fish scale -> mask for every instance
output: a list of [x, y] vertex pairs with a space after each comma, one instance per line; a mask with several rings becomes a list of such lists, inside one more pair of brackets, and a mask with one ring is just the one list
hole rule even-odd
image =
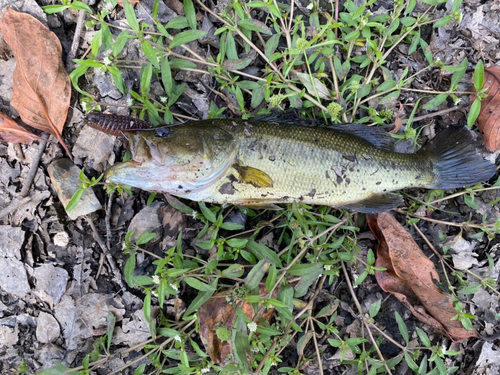
[[[237, 181], [232, 182], [236, 194], [245, 198], [241, 201], [267, 201], [272, 202], [301, 201], [305, 203], [339, 206], [368, 198], [374, 194], [416, 186], [432, 185], [434, 176], [432, 164], [419, 155], [395, 153], [377, 149], [362, 139], [327, 129], [265, 123], [254, 125], [249, 122], [252, 127], [252, 135], [244, 136], [244, 123], [240, 124], [235, 139], [239, 150], [237, 157], [240, 164], [253, 167], [266, 173], [273, 181], [273, 187], [260, 187]], [[229, 169], [227, 177], [217, 182], [211, 191], [202, 200], [216, 202], [235, 203], [235, 198], [219, 193], [220, 187], [230, 182], [228, 176], [237, 177], [238, 173], [233, 169]]]

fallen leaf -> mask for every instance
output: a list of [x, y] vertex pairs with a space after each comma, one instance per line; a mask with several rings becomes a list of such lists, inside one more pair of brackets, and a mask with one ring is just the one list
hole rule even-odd
[[377, 215], [368, 215], [368, 223], [372, 231], [379, 240], [379, 246], [377, 250], [377, 256], [376, 267], [384, 267], [387, 271], [374, 271], [378, 283], [383, 290], [392, 294], [421, 321], [438, 329], [445, 332], [453, 341], [458, 342], [471, 337], [477, 337], [478, 333], [474, 330], [470, 331], [465, 329], [459, 320], [450, 320], [458, 313], [453, 306], [451, 296], [437, 287], [434, 281], [439, 281], [439, 276], [435, 269], [434, 265], [425, 255], [402, 225], [389, 213], [384, 213]]
[[8, 116], [5, 114], [0, 112], [0, 138], [5, 141], [12, 143], [19, 143], [27, 141], [39, 140], [43, 140], [43, 138], [37, 136], [19, 125]]
[[[485, 94], [489, 95], [481, 101], [481, 109], [477, 121], [478, 127], [483, 134], [482, 138], [483, 142], [487, 149], [493, 152], [500, 147], [500, 69], [496, 66], [492, 66], [485, 69], [484, 74], [484, 81], [482, 89], [489, 87]], [[471, 96], [471, 104], [475, 97]]]
[[306, 88], [310, 95], [316, 98], [316, 93], [319, 98], [324, 99], [331, 99], [330, 93], [325, 85], [321, 81], [314, 77], [311, 83], [311, 75], [304, 73], [296, 73], [298, 78], [301, 82]]
[[11, 103], [18, 111], [23, 121], [29, 125], [54, 135], [62, 145], [71, 158], [71, 153], [65, 144], [61, 135], [69, 108], [71, 93], [70, 79], [62, 63], [62, 52], [61, 45], [56, 35], [52, 32], [39, 21], [29, 14], [17, 12], [8, 7], [0, 25], [5, 40], [11, 48], [17, 63], [13, 78], [13, 94]]
[[[239, 305], [247, 317], [252, 320], [254, 317], [254, 308], [250, 302], [238, 300], [234, 300], [229, 303], [227, 299], [231, 299], [233, 290], [216, 294], [209, 299], [206, 303], [202, 305], [198, 312], [200, 338], [204, 345], [207, 352], [214, 363], [219, 364], [223, 363], [227, 356], [233, 353], [233, 345], [232, 340], [222, 341], [218, 337], [216, 332], [219, 327], [225, 327], [231, 333], [236, 316], [236, 309]], [[266, 320], [270, 319], [274, 310], [275, 309], [271, 308], [263, 311], [259, 316]], [[263, 284], [259, 290], [261, 294], [266, 292], [266, 288]]]

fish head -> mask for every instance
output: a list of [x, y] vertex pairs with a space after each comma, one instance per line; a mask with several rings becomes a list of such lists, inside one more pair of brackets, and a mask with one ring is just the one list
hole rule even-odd
[[178, 127], [164, 128], [148, 131], [142, 131], [125, 134], [129, 141], [129, 147], [132, 155], [130, 160], [116, 164], [108, 169], [105, 174], [107, 181], [139, 188], [149, 191], [168, 193], [180, 196], [190, 195], [205, 188], [221, 177], [234, 162], [236, 153], [232, 135], [216, 127], [204, 127], [192, 125], [183, 125]]

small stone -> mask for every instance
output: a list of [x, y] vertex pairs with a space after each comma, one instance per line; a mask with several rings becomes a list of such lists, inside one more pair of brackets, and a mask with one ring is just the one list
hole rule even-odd
[[[52, 183], [63, 206], [66, 207], [73, 195], [81, 186], [81, 180], [78, 179], [81, 170], [77, 167], [68, 159], [64, 158], [53, 161], [48, 167], [47, 170], [51, 179]], [[88, 214], [103, 208], [97, 199], [92, 189], [88, 188], [84, 192], [77, 206], [71, 211], [66, 211], [70, 219], [74, 220], [80, 216]]]
[[19, 227], [13, 227], [6, 225], [0, 225], [0, 257], [15, 258], [21, 261], [21, 255], [20, 250], [24, 241], [25, 236], [25, 232]]
[[47, 27], [47, 16], [42, 9], [36, 2], [35, 0], [26, 0], [23, 5], [21, 9], [22, 13], [27, 13], [29, 14], [38, 20]]
[[144, 208], [135, 215], [131, 222], [129, 226], [128, 231], [135, 230], [134, 234], [132, 235], [131, 240], [134, 243], [142, 233], [146, 232], [155, 233], [156, 235], [154, 239], [150, 242], [154, 243], [160, 240], [163, 232], [163, 228], [162, 223], [160, 218], [160, 214], [164, 203], [157, 201], [148, 206]]
[[56, 341], [60, 334], [60, 327], [56, 319], [50, 314], [43, 312], [41, 312], [38, 318], [37, 323], [36, 334], [37, 340], [41, 343], [48, 343]]
[[68, 273], [65, 269], [49, 264], [43, 264], [43, 265], [34, 269], [34, 276], [36, 280], [36, 284], [35, 293], [46, 302], [52, 306], [58, 303], [65, 292], [68, 280]]
[[12, 257], [7, 258], [3, 257], [0, 257], [0, 287], [8, 293], [12, 294], [21, 298], [22, 298], [31, 291], [29, 284], [27, 276], [26, 271], [22, 262]]
[[16, 324], [15, 327], [10, 327], [7, 325], [3, 325], [0, 321], [0, 348], [5, 347], [12, 347], [17, 343], [18, 339], [18, 328]]
[[13, 91], [13, 74], [16, 67], [16, 59], [12, 58], [6, 61], [0, 59], [0, 101], [7, 103], [11, 102]]
[[75, 157], [86, 158], [86, 162], [96, 171], [101, 172], [104, 170], [104, 164], [107, 160], [111, 165], [114, 161], [114, 154], [113, 150], [116, 137], [107, 134], [91, 127], [85, 126], [80, 133], [72, 152]]
[[121, 99], [122, 95], [115, 85], [111, 74], [102, 72], [99, 68], [94, 68], [94, 83], [97, 87], [99, 91], [101, 96], [104, 97], [108, 96], [116, 100]]

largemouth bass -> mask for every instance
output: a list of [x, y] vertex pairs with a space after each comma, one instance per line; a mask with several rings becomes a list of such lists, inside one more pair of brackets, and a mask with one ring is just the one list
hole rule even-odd
[[467, 128], [447, 128], [415, 154], [403, 154], [390, 151], [392, 143], [390, 137], [380, 130], [356, 124], [343, 125], [330, 128], [313, 128], [295, 125], [246, 120], [205, 120], [181, 125], [126, 133], [132, 155], [131, 160], [116, 164], [106, 171], [105, 176], [108, 181], [140, 188], [147, 191], [169, 193], [178, 197], [214, 203], [273, 208], [279, 203], [302, 202], [307, 204], [332, 206], [367, 213], [375, 213], [392, 209], [402, 203], [402, 198], [391, 191], [413, 187], [422, 187], [432, 189], [445, 189], [469, 186], [489, 179], [495, 174], [496, 166], [481, 157], [472, 145], [472, 139]]

